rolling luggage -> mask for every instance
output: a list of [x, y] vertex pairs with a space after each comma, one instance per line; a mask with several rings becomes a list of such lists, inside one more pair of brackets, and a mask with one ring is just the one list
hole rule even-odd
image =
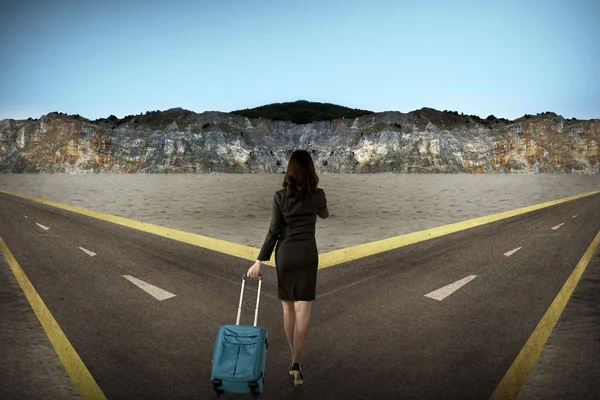
[[243, 277], [236, 323], [235, 325], [224, 325], [219, 328], [216, 339], [212, 362], [211, 383], [216, 392], [218, 397], [224, 393], [251, 393], [255, 400], [263, 391], [266, 362], [266, 356], [268, 345], [268, 334], [265, 328], [257, 326], [257, 321], [262, 275], [258, 275], [258, 289], [254, 321], [254, 326], [239, 325], [245, 283], [247, 275]]

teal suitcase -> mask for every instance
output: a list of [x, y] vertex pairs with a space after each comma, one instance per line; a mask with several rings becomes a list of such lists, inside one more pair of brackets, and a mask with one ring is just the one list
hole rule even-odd
[[211, 383], [218, 397], [224, 393], [247, 393], [252, 394], [255, 400], [263, 392], [267, 350], [268, 346], [268, 333], [265, 328], [257, 326], [257, 321], [262, 275], [259, 274], [257, 299], [253, 326], [239, 325], [245, 283], [247, 275], [243, 276], [236, 325], [223, 325], [218, 329], [212, 361]]

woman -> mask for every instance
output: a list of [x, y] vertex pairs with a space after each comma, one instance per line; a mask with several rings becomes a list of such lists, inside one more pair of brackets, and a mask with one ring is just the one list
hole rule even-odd
[[303, 372], [301, 367], [302, 355], [307, 339], [310, 321], [311, 304], [315, 300], [318, 263], [318, 254], [315, 237], [315, 227], [317, 215], [324, 219], [329, 215], [325, 193], [318, 186], [319, 179], [316, 174], [312, 158], [306, 150], [296, 150], [291, 154], [283, 183], [283, 188], [275, 193], [270, 228], [257, 260], [249, 269], [247, 273], [248, 277], [257, 277], [260, 271], [262, 261], [269, 260], [276, 244], [275, 257], [278, 285], [278, 297], [282, 302], [285, 333], [292, 353], [292, 365], [288, 368], [296, 386], [303, 383]]

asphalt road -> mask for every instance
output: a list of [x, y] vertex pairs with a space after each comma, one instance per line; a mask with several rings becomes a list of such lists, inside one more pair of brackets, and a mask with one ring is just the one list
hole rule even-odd
[[[308, 347], [304, 362], [305, 386], [294, 388], [287, 373], [289, 350], [284, 334], [274, 268], [265, 265], [258, 324], [269, 329], [270, 341], [263, 399], [488, 399], [600, 229], [600, 198], [598, 194], [320, 270]], [[216, 332], [221, 324], [235, 323], [241, 278], [252, 262], [155, 235], [0, 193], [0, 235], [108, 399], [204, 399], [216, 397], [209, 383], [211, 360]], [[175, 295], [160, 301], [125, 278], [124, 274], [142, 280]], [[255, 298], [255, 281], [248, 281], [242, 323], [251, 325]], [[426, 295], [465, 278], [472, 279], [445, 297], [430, 298]], [[521, 248], [508, 256], [504, 253]]]

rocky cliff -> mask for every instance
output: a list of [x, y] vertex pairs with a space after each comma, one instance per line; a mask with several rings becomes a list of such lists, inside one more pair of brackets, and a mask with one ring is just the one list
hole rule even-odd
[[118, 119], [114, 117], [93, 121], [60, 113], [50, 113], [37, 120], [0, 120], [0, 172], [55, 172], [74, 173], [97, 172], [137, 173], [184, 172], [222, 172], [241, 173], [284, 172], [290, 151], [301, 148], [310, 150], [319, 171], [353, 173], [403, 172], [476, 173], [501, 172], [567, 172], [600, 173], [600, 120], [567, 120], [553, 113], [525, 116], [513, 121], [491, 117], [484, 119], [425, 108], [409, 113], [392, 112], [376, 113], [352, 119], [340, 119], [299, 125], [288, 122], [248, 118], [233, 114], [217, 112], [194, 113], [181, 108]]

